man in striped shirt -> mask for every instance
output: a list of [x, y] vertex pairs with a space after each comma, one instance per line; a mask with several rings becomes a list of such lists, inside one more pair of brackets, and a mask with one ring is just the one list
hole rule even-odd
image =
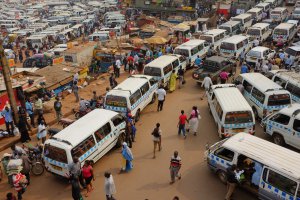
[[169, 169], [170, 169], [171, 180], [170, 184], [173, 184], [175, 181], [176, 176], [180, 181], [181, 177], [181, 174], [180, 176], [179, 171], [181, 167], [181, 159], [178, 155], [178, 153], [179, 152], [175, 151], [173, 156], [171, 158], [170, 165]]

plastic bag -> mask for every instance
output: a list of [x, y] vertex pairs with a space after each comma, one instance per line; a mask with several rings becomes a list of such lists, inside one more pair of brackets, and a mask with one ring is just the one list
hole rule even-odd
[[19, 136], [20, 134], [18, 127], [15, 126], [13, 132], [13, 133], [15, 136]]

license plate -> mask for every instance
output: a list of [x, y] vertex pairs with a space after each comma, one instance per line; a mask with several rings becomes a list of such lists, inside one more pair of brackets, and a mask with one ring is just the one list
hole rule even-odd
[[51, 164], [52, 168], [58, 171], [62, 171], [62, 168], [58, 166], [54, 165]]
[[245, 130], [243, 129], [232, 129], [232, 132], [236, 133], [243, 132]]

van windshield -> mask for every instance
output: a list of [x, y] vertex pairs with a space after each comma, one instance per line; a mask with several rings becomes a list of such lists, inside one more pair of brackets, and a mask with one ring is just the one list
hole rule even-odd
[[248, 52], [247, 55], [247, 56], [252, 57], [260, 58], [261, 57], [261, 53], [258, 51], [254, 51], [252, 50]]
[[234, 51], [235, 49], [235, 45], [233, 43], [223, 42], [222, 41], [220, 48], [221, 49], [226, 50], [230, 50]]
[[271, 15], [281, 15], [281, 11], [271, 11]]
[[189, 57], [189, 51], [186, 49], [175, 49], [174, 54], [178, 54], [186, 57]]
[[259, 37], [260, 33], [260, 30], [258, 29], [250, 29], [252, 28], [248, 29], [247, 34], [250, 35], [258, 35]]
[[245, 123], [249, 123], [253, 122], [253, 117], [251, 112], [249, 111], [242, 111], [238, 112], [230, 112], [226, 114], [225, 119], [225, 124], [234, 124]]
[[109, 106], [118, 107], [123, 107], [127, 108], [127, 103], [126, 98], [121, 96], [107, 95], [105, 98], [105, 105]]
[[274, 32], [275, 35], [288, 35], [288, 30], [284, 29], [275, 29]]
[[288, 94], [279, 94], [275, 95], [270, 95], [268, 101], [268, 106], [274, 106], [287, 105], [291, 103], [290, 99], [290, 95]]
[[44, 150], [44, 156], [51, 159], [52, 160], [67, 164], [68, 163], [66, 151], [63, 149], [53, 146], [49, 144], [46, 144]]
[[208, 36], [202, 35], [204, 36], [200, 36], [200, 39], [204, 40], [209, 43], [212, 43], [212, 36]]
[[156, 76], [161, 77], [161, 69], [156, 67], [145, 67], [144, 72], [145, 75]]
[[220, 26], [219, 29], [227, 30], [226, 31], [227, 34], [231, 33], [231, 31], [230, 27], [226, 26]]

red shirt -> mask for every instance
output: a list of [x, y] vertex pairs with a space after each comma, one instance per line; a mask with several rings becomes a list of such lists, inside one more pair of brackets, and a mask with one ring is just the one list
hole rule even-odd
[[180, 115], [179, 120], [181, 125], [184, 125], [187, 119], [187, 116], [185, 114], [181, 114], [183, 115]]
[[128, 62], [133, 62], [134, 60], [135, 59], [131, 56], [130, 55], [127, 59]]
[[92, 176], [92, 172], [91, 174], [92, 167], [91, 166], [87, 166], [87, 168], [85, 165], [82, 169], [82, 173], [84, 178], [88, 178]]

